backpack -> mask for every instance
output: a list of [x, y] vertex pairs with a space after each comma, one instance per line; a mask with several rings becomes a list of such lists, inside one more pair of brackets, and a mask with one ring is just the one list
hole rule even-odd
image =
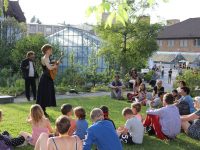
[[5, 144], [4, 140], [0, 140], [0, 150], [14, 150], [12, 147]]
[[178, 107], [180, 115], [186, 115], [190, 114], [190, 109], [189, 105], [186, 101], [182, 101], [176, 105]]

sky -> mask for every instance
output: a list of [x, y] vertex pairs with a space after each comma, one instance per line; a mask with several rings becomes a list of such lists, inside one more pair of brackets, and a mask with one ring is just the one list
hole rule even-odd
[[[66, 24], [74, 24], [91, 23], [95, 23], [95, 18], [94, 16], [88, 17], [87, 18], [85, 12], [88, 7], [89, 6], [93, 5], [98, 4], [100, 0], [19, 0], [20, 5], [27, 19], [27, 22], [30, 22], [30, 19], [34, 16], [35, 16], [40, 19], [40, 21], [44, 24], [59, 24], [64, 22], [64, 20]], [[168, 2], [166, 3], [159, 3], [154, 9], [154, 10], [149, 11], [149, 13], [151, 17], [151, 23], [159, 22], [163, 22], [164, 20], [171, 19], [179, 19], [182, 21], [189, 18], [200, 17], [200, 13], [199, 8], [200, 4], [200, 0], [168, 0]]]

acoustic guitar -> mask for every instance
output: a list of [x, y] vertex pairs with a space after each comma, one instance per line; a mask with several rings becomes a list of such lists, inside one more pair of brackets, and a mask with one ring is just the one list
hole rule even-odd
[[[52, 70], [49, 70], [50, 76], [52, 79], [53, 80], [54, 80], [56, 76], [58, 71], [58, 67]], [[53, 66], [56, 65], [58, 66], [59, 65], [61, 60], [64, 56], [63, 52], [61, 52], [61, 55], [59, 59], [52, 64]]]

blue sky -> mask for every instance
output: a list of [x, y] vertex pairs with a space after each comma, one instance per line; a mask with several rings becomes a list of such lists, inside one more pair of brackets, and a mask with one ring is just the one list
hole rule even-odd
[[[40, 19], [44, 24], [54, 24], [63, 23], [64, 21], [68, 24], [77, 24], [84, 23], [86, 22], [91, 23], [95, 22], [95, 18], [96, 17], [92, 16], [88, 19], [85, 15], [85, 11], [87, 8], [89, 6], [97, 4], [100, 0], [19, 0], [19, 2], [24, 12], [27, 19], [27, 22], [30, 22], [30, 20], [34, 15]], [[159, 4], [155, 9], [150, 11], [149, 13], [151, 16], [151, 21], [152, 23], [157, 22], [162, 22], [163, 20], [170, 19], [180, 19], [181, 21], [187, 19], [187, 18], [200, 17], [200, 13], [199, 8], [200, 4], [200, 0], [169, 0], [169, 2], [165, 3], [159, 3]]]

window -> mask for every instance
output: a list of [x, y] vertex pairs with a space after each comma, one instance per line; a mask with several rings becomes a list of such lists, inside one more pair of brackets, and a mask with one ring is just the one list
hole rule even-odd
[[199, 47], [200, 47], [200, 39], [195, 39], [194, 42], [194, 46]]
[[38, 32], [44, 32], [44, 26], [40, 26], [39, 24], [38, 28]]
[[30, 31], [31, 33], [35, 33], [36, 31], [36, 25], [30, 25]]
[[168, 47], [173, 47], [174, 45], [174, 40], [168, 40]]
[[158, 47], [159, 45], [161, 48], [162, 44], [162, 40], [157, 40]]
[[180, 40], [180, 47], [187, 47], [187, 40]]
[[52, 32], [52, 28], [50, 27], [46, 27], [46, 32], [47, 34], [51, 34]]

